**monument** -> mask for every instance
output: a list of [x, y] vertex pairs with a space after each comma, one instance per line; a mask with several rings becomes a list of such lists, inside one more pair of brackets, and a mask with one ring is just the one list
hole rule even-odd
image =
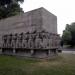
[[20, 56], [33, 57], [44, 58], [53, 56], [57, 54], [58, 52], [58, 51], [60, 44], [60, 38], [58, 34], [57, 33], [57, 17], [53, 14], [48, 11], [42, 7], [25, 13], [23, 14], [12, 17], [5, 19], [1, 20], [0, 23], [0, 46], [2, 54], [13, 55]]

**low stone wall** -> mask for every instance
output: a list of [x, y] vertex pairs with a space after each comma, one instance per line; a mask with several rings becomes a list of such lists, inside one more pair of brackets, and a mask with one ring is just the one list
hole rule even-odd
[[2, 49], [0, 49], [0, 54], [2, 54]]
[[2, 50], [1, 54], [8, 55], [23, 56], [28, 57], [43, 58], [47, 58], [53, 56], [57, 54], [57, 50], [56, 49], [52, 50], [45, 49], [47, 50], [39, 49], [41, 50], [37, 49], [32, 50], [34, 49], [2, 49]]

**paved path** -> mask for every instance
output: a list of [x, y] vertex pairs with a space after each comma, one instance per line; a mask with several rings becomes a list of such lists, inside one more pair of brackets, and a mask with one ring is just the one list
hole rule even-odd
[[62, 53], [68, 53], [75, 54], [75, 48], [62, 48], [61, 51], [62, 49]]
[[62, 51], [62, 53], [66, 53], [75, 54], [75, 51]]

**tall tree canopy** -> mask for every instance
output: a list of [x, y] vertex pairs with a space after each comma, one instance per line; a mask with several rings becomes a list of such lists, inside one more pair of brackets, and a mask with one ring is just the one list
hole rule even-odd
[[22, 13], [23, 13], [22, 7], [21, 9], [19, 3], [19, 2], [22, 3], [25, 1], [23, 0], [0, 0], [0, 19], [6, 18], [12, 16]]
[[0, 0], [0, 5], [5, 6], [3, 5], [8, 5], [12, 3], [16, 3], [21, 2], [21, 3], [25, 1], [23, 0]]
[[73, 23], [69, 24], [71, 25], [67, 24], [65, 30], [63, 32], [62, 39], [64, 44], [71, 45], [71, 46], [75, 46], [75, 22]]

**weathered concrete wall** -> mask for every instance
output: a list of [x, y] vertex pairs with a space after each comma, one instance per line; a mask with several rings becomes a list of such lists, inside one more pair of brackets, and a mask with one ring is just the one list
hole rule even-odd
[[43, 25], [42, 23], [44, 29], [51, 33], [57, 33], [57, 17], [45, 9], [44, 8], [40, 10], [42, 10], [42, 19], [43, 23], [42, 21]]
[[44, 28], [51, 32], [56, 33], [57, 31], [57, 20], [56, 16], [55, 16], [43, 8], [41, 8], [27, 12], [24, 14], [23, 14], [13, 17], [8, 18], [0, 21], [0, 33], [4, 33], [8, 32], [7, 33], [11, 32], [12, 33], [17, 32], [28, 31], [26, 30], [31, 31], [33, 30], [31, 29], [37, 29], [41, 28], [42, 24], [44, 27]]
[[19, 15], [5, 19], [1, 20], [0, 23], [0, 45], [1, 47], [2, 39], [2, 35], [7, 34], [13, 33], [12, 34], [18, 33], [18, 34], [22, 32], [31, 32], [36, 30], [40, 31], [41, 29], [45, 29], [47, 31], [51, 33], [52, 32], [53, 33], [57, 33], [57, 20], [56, 16], [55, 16], [43, 8], [38, 8], [40, 9], [37, 9], [27, 12], [24, 14]]
[[0, 21], [0, 34], [2, 32], [3, 33], [7, 33], [5, 32], [9, 33], [9, 31], [12, 33], [19, 32], [17, 33], [24, 31], [28, 31], [26, 30], [31, 31], [32, 29], [36, 29], [37, 27], [42, 25], [42, 21], [41, 14], [42, 13], [40, 9], [35, 9], [37, 10], [30, 11], [24, 14], [23, 14], [16, 16], [5, 19]]

